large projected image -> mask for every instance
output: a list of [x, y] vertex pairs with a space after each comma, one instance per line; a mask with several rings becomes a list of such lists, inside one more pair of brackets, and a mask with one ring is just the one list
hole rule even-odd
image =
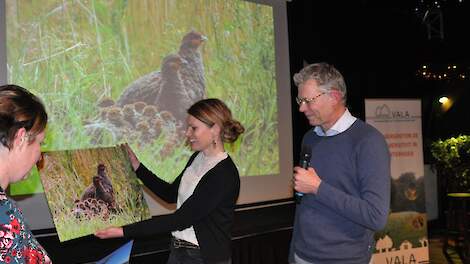
[[[246, 133], [231, 147], [226, 146], [242, 176], [276, 175], [280, 173], [278, 98], [274, 36], [273, 10], [271, 6], [243, 1], [208, 0], [180, 1], [171, 0], [141, 1], [111, 0], [107, 1], [79, 0], [64, 1], [60, 0], [28, 1], [6, 0], [5, 6], [6, 24], [8, 82], [24, 86], [44, 100], [50, 119], [43, 150], [62, 150], [112, 146], [125, 142], [129, 142], [141, 161], [166, 181], [172, 181], [183, 168], [191, 152], [185, 145], [184, 135], [186, 109], [198, 99], [216, 97], [224, 100], [246, 129]], [[24, 194], [42, 191], [38, 175], [32, 175], [27, 182], [11, 185], [10, 194]]]

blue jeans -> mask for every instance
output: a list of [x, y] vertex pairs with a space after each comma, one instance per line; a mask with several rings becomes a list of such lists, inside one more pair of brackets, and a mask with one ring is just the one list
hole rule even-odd
[[[174, 248], [172, 244], [169, 249], [171, 249], [167, 264], [204, 264], [201, 254], [199, 249], [181, 248]], [[227, 259], [229, 260], [219, 262], [216, 264], [231, 264], [231, 259]]]

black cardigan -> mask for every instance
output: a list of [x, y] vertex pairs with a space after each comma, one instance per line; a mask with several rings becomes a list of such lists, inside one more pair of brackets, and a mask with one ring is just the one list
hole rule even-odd
[[[217, 164], [204, 175], [197, 185], [192, 195], [172, 214], [165, 215], [123, 227], [125, 237], [139, 237], [185, 229], [193, 225], [204, 262], [208, 264], [226, 260], [231, 257], [231, 230], [233, 222], [234, 210], [240, 187], [239, 173], [230, 156]], [[183, 174], [187, 167], [192, 163], [198, 152], [196, 152], [190, 158], [184, 169], [171, 185], [157, 177], [142, 164], [136, 171], [137, 175], [150, 190], [169, 203], [176, 203], [179, 185]]]

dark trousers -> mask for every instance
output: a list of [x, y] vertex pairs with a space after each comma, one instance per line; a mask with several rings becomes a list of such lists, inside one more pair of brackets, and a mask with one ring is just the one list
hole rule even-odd
[[[184, 248], [182, 247], [176, 248], [171, 245], [170, 248], [171, 249], [167, 264], [204, 264], [201, 254], [199, 249]], [[228, 260], [219, 262], [216, 264], [231, 264], [231, 259]]]

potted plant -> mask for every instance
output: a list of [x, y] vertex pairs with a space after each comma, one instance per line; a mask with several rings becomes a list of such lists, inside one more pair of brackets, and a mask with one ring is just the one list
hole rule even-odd
[[435, 160], [435, 164], [439, 177], [444, 178], [448, 193], [455, 192], [470, 192], [470, 135], [461, 135], [457, 137], [452, 137], [448, 139], [435, 141], [431, 145], [431, 153]]

